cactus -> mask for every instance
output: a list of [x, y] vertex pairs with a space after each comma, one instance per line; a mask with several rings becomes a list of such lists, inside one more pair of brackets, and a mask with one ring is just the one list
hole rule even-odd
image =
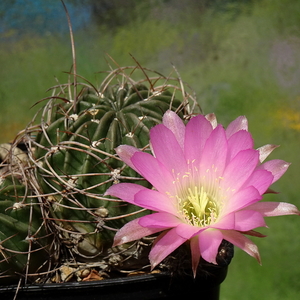
[[[55, 85], [52, 96], [41, 110], [41, 118], [38, 126], [32, 125], [26, 129], [26, 139], [30, 145], [28, 149], [35, 149], [28, 154], [35, 168], [41, 194], [49, 211], [49, 220], [53, 222], [54, 230], [60, 241], [69, 251], [70, 255], [80, 261], [91, 261], [115, 252], [112, 246], [113, 238], [117, 230], [129, 221], [146, 212], [135, 206], [127, 204], [117, 199], [113, 199], [103, 195], [110, 185], [117, 182], [134, 182], [145, 186], [150, 185], [134, 171], [117, 158], [114, 149], [121, 144], [128, 144], [139, 148], [145, 151], [149, 151], [149, 129], [160, 122], [165, 111], [169, 109], [177, 112], [183, 119], [188, 117], [198, 107], [192, 95], [183, 90], [183, 83], [178, 79], [167, 78], [155, 72], [153, 77], [148, 76], [152, 71], [136, 67], [125, 67], [111, 71], [98, 89], [91, 84], [83, 83], [77, 83], [76, 88], [81, 90], [77, 97], [72, 96], [71, 90], [72, 84]], [[135, 248], [130, 251], [122, 246], [123, 254], [132, 255]], [[136, 81], [132, 78], [139, 72], [143, 75], [143, 79]], [[37, 115], [32, 123], [36, 123]], [[113, 265], [119, 264], [114, 260]]]
[[0, 222], [1, 226], [0, 231], [0, 284], [10, 284], [24, 278], [26, 282], [34, 278], [33, 274], [37, 274], [41, 271], [42, 267], [46, 267], [49, 261], [48, 248], [49, 237], [47, 236], [42, 214], [37, 198], [32, 197], [32, 193], [28, 183], [28, 170], [26, 170], [26, 154], [19, 149], [3, 143], [0, 148], [2, 162], [0, 168], [1, 168], [0, 185]]

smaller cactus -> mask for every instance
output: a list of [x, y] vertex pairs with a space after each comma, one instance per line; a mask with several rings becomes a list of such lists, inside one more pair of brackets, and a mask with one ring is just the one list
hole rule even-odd
[[21, 181], [25, 176], [26, 168], [24, 165], [26, 154], [19, 149], [14, 148], [7, 144], [0, 145], [2, 155], [1, 156], [2, 162], [0, 166], [1, 170], [0, 183], [0, 280], [0, 284], [10, 284], [24, 278], [26, 282], [33, 280], [33, 275], [39, 272], [44, 265], [48, 264], [49, 256], [47, 250], [49, 239], [46, 235], [42, 213], [37, 198], [32, 198], [32, 192], [26, 183], [28, 179]]

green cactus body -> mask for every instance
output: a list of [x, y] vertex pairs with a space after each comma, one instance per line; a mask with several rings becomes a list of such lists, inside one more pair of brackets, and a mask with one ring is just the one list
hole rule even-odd
[[38, 204], [35, 200], [29, 198], [27, 194], [28, 192], [24, 184], [20, 183], [18, 179], [9, 175], [5, 177], [1, 176], [0, 191], [0, 222], [1, 226], [0, 231], [0, 284], [9, 284], [14, 282], [21, 278], [31, 280], [30, 274], [38, 272], [43, 264], [48, 261], [48, 256], [46, 248], [48, 239], [43, 226], [43, 220], [40, 208]]
[[180, 88], [165, 84], [154, 88], [152, 82], [156, 83], [163, 78], [145, 79], [137, 83], [123, 74], [123, 70], [119, 69], [118, 72], [114, 71], [104, 80], [99, 90], [85, 85], [74, 104], [66, 92], [68, 86], [64, 86], [63, 92], [53, 96], [44, 107], [40, 129], [33, 142], [35, 149], [32, 159], [37, 167], [37, 173], [42, 192], [50, 208], [50, 214], [59, 233], [63, 238], [63, 242], [82, 258], [89, 259], [105, 253], [111, 248], [115, 232], [127, 222], [140, 216], [144, 213], [140, 208], [109, 197], [103, 196], [108, 187], [117, 182], [132, 182], [150, 187], [150, 185], [133, 170], [126, 166], [117, 157], [114, 149], [121, 144], [131, 145], [148, 152], [149, 134], [150, 128], [161, 122], [163, 114], [169, 109], [175, 111], [183, 118], [190, 113], [188, 106], [188, 96], [183, 101], [174, 96]]

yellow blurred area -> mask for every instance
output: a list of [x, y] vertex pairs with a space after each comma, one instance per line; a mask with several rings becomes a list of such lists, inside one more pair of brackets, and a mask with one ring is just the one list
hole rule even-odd
[[288, 129], [293, 129], [299, 131], [300, 131], [300, 111], [294, 110], [290, 109], [292, 108], [285, 107], [275, 112], [274, 117], [281, 125]]

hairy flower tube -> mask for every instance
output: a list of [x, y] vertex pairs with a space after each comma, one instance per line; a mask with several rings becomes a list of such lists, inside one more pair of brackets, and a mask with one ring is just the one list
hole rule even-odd
[[298, 210], [294, 205], [281, 202], [260, 202], [262, 195], [269, 191], [270, 185], [279, 179], [289, 167], [289, 163], [282, 160], [274, 160], [263, 162], [277, 146], [267, 145], [255, 150], [253, 139], [248, 130], [248, 123], [246, 117], [242, 116], [230, 123], [226, 130], [217, 121], [215, 115], [211, 114], [206, 116], [198, 115], [190, 119], [186, 125], [174, 112], [168, 111], [164, 114], [162, 124], [157, 125], [150, 130], [150, 144], [153, 155], [127, 145], [122, 145], [115, 149], [120, 158], [152, 184], [153, 188], [149, 189], [137, 184], [125, 183], [119, 183], [112, 186], [107, 190], [107, 194], [144, 208], [149, 209], [154, 213], [136, 219], [128, 223], [117, 232], [114, 242], [115, 246], [135, 240], [156, 233], [161, 232], [156, 239], [149, 254], [152, 269], [177, 248], [188, 240], [190, 244], [192, 260], [192, 268], [195, 275], [201, 257], [208, 262], [215, 264], [218, 249], [223, 239], [227, 240], [261, 262], [257, 246], [249, 239], [245, 235], [263, 236], [253, 229], [266, 226], [264, 217], [294, 214], [299, 214]]

